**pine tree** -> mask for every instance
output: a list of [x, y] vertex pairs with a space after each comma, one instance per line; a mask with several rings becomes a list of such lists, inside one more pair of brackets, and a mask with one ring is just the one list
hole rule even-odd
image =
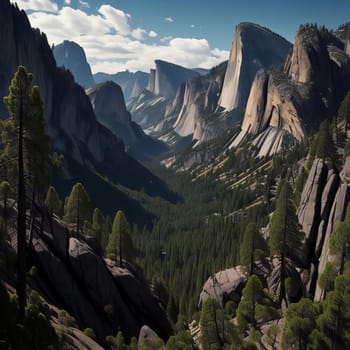
[[26, 295], [26, 216], [26, 201], [25, 178], [24, 147], [25, 124], [30, 115], [32, 82], [32, 77], [23, 66], [19, 66], [11, 82], [9, 89], [9, 95], [4, 97], [4, 101], [10, 114], [18, 128], [17, 151], [18, 183], [17, 208], [18, 212], [17, 219], [17, 263], [18, 267], [17, 274], [17, 292], [19, 300], [19, 321], [23, 322], [25, 317]]
[[93, 212], [92, 227], [92, 229], [95, 235], [95, 237], [102, 246], [102, 237], [104, 222], [105, 221], [104, 218], [103, 214], [100, 209], [96, 208], [95, 208]]
[[266, 322], [279, 316], [276, 309], [271, 295], [264, 289], [260, 280], [256, 275], [251, 275], [245, 287], [242, 292], [242, 297], [237, 309], [237, 319], [239, 327], [243, 329], [252, 328], [258, 330], [260, 322]]
[[296, 214], [295, 207], [293, 200], [293, 192], [289, 182], [283, 180], [280, 185], [276, 202], [276, 208], [272, 216], [270, 226], [270, 235], [269, 244], [271, 257], [277, 257], [280, 261], [280, 294], [278, 297], [280, 304], [284, 299], [287, 305], [286, 292], [286, 259], [289, 258], [297, 262], [297, 252], [302, 245], [303, 234], [301, 233]]
[[316, 319], [318, 315], [318, 310], [315, 304], [310, 299], [304, 298], [299, 301], [298, 303], [294, 303], [289, 306], [286, 313], [286, 321], [283, 333], [282, 343], [284, 349], [290, 349], [305, 350], [309, 342], [309, 336], [316, 326]]
[[347, 349], [350, 344], [350, 263], [345, 264], [344, 273], [338, 276], [335, 281], [334, 291], [328, 292], [325, 300], [323, 303], [323, 312], [317, 320], [318, 330], [315, 330], [312, 335], [313, 343], [311, 349], [328, 349], [332, 350], [343, 349]]
[[92, 206], [90, 198], [84, 187], [81, 183], [76, 183], [73, 187], [65, 205], [65, 210], [64, 221], [68, 223], [75, 223], [77, 228], [77, 233], [80, 233], [81, 226], [84, 221], [90, 221], [91, 219]]
[[330, 243], [330, 253], [337, 256], [340, 264], [340, 273], [343, 273], [345, 264], [345, 262], [350, 260], [350, 204], [348, 204], [344, 221], [342, 221], [338, 224], [335, 233], [331, 236]]
[[203, 304], [200, 320], [201, 338], [200, 340], [202, 345], [203, 350], [218, 350], [222, 349], [224, 345], [224, 341], [220, 336], [220, 332], [223, 327], [220, 317], [218, 320], [218, 313], [220, 309], [220, 306], [216, 299], [208, 298]]
[[62, 207], [62, 202], [60, 199], [58, 194], [53, 186], [50, 186], [47, 193], [45, 200], [45, 204], [51, 213], [55, 213], [58, 215], [60, 215]]
[[134, 257], [134, 249], [130, 234], [130, 229], [129, 224], [123, 212], [119, 210], [116, 214], [113, 223], [112, 228], [112, 232], [110, 235], [107, 247], [106, 248], [107, 256], [115, 260], [119, 257], [120, 266], [123, 266], [123, 259], [126, 259], [128, 261], [133, 261]]
[[245, 269], [249, 277], [253, 273], [254, 267], [254, 261], [257, 259], [262, 257], [265, 253], [267, 249], [265, 240], [263, 238], [260, 234], [256, 227], [255, 223], [249, 223], [246, 227], [244, 232], [243, 237], [240, 248], [240, 262], [241, 266]]

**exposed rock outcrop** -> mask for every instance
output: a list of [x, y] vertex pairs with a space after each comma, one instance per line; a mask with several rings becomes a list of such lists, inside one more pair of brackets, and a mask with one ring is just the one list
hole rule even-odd
[[[305, 25], [297, 32], [294, 46], [285, 63], [283, 71], [271, 70], [261, 70], [256, 76], [251, 89], [241, 130], [246, 134], [258, 135], [273, 127], [288, 133], [298, 140], [303, 140], [308, 130], [316, 130], [322, 120], [333, 116], [340, 102], [350, 87], [350, 59], [344, 51], [344, 45], [335, 35], [323, 28], [318, 28], [312, 25]], [[272, 154], [271, 149], [279, 151], [275, 144], [280, 144], [280, 138], [270, 137], [260, 144], [260, 149], [264, 147], [264, 152], [258, 151], [260, 156]], [[231, 146], [236, 146], [239, 142], [235, 140]]]
[[163, 121], [165, 113], [165, 111], [170, 100], [163, 96], [158, 96], [145, 88], [138, 97], [131, 99], [127, 105], [127, 108], [130, 112], [134, 121], [139, 125], [148, 133], [148, 129], [153, 130], [157, 125]]
[[247, 279], [239, 267], [235, 267], [229, 269], [217, 272], [213, 277], [209, 277], [203, 286], [202, 291], [200, 295], [199, 306], [201, 306], [209, 297], [216, 298], [222, 306], [227, 300], [239, 301], [243, 289]]
[[[32, 277], [35, 286], [51, 303], [59, 308], [67, 310], [76, 320], [78, 325], [83, 329], [88, 327], [93, 329], [100, 343], [104, 344], [106, 335], [115, 335], [120, 328], [128, 339], [133, 336], [138, 337], [141, 327], [146, 324], [165, 340], [171, 333], [171, 327], [162, 309], [145, 284], [139, 272], [129, 264], [125, 264], [124, 268], [117, 267], [115, 263], [109, 260], [105, 261], [88, 243], [90, 239], [82, 234], [78, 236], [67, 234], [68, 230], [61, 230], [64, 225], [56, 216], [52, 221], [48, 213], [39, 212], [35, 220], [36, 224], [31, 244], [28, 245], [30, 256], [30, 260], [37, 268], [37, 274]], [[66, 251], [61, 251], [64, 246]]]
[[53, 52], [57, 65], [57, 66], [61, 66], [69, 70], [73, 75], [76, 82], [85, 88], [93, 86], [95, 83], [92, 75], [91, 68], [87, 60], [85, 52], [83, 48], [76, 43], [71, 41], [66, 40], [53, 48]]
[[115, 74], [99, 73], [94, 74], [94, 79], [98, 84], [103, 82], [112, 81], [119, 85], [122, 88], [124, 97], [126, 102], [133, 98], [137, 97], [147, 86], [149, 79], [149, 74], [144, 72], [138, 71], [134, 73], [127, 71], [122, 71], [124, 72], [119, 72]]
[[262, 67], [268, 68], [268, 67], [281, 65], [284, 61], [292, 45], [287, 40], [265, 28], [253, 23], [241, 23], [236, 28], [227, 68], [224, 82], [218, 105], [229, 111], [236, 109], [240, 111], [244, 109], [255, 74]]
[[307, 292], [315, 296], [315, 300], [320, 300], [324, 292], [317, 283], [318, 278], [325, 268], [326, 262], [332, 259], [329, 253], [329, 243], [330, 237], [334, 232], [338, 223], [344, 219], [347, 204], [349, 200], [349, 188], [348, 184], [344, 179], [344, 175], [340, 176], [332, 164], [321, 159], [315, 159], [311, 168], [305, 185], [302, 194], [298, 210], [298, 219], [306, 236], [305, 241], [307, 249], [306, 259], [310, 264], [309, 270], [310, 274], [309, 278], [306, 284]]

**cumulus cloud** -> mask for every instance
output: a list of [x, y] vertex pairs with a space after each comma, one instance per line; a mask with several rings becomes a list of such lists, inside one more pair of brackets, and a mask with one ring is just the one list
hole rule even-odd
[[32, 25], [39, 28], [46, 33], [50, 44], [57, 44], [65, 40], [75, 41], [85, 49], [88, 60], [94, 72], [102, 71], [108, 73], [114, 73], [127, 69], [131, 71], [141, 70], [146, 71], [153, 67], [155, 59], [161, 59], [188, 67], [195, 67], [210, 68], [228, 58], [228, 51], [211, 48], [206, 39], [164, 37], [156, 42], [148, 43], [147, 39], [157, 37], [157, 33], [152, 30], [148, 31], [140, 27], [132, 28], [130, 24], [130, 15], [110, 5], [102, 5], [95, 14], [88, 14], [82, 9], [74, 9], [66, 5], [55, 13], [39, 12], [34, 12], [29, 15]]
[[57, 4], [50, 0], [16, 0], [12, 2], [16, 2], [21, 9], [26, 10], [38, 11], [57, 12], [58, 8]]
[[129, 35], [131, 31], [129, 25], [128, 20], [130, 16], [121, 10], [117, 9], [110, 5], [103, 5], [99, 8], [98, 12], [103, 16], [107, 23], [108, 24], [113, 26], [116, 31], [123, 35]]
[[69, 4], [71, 4], [71, 0], [64, 0], [65, 4], [71, 5]]
[[141, 28], [137, 28], [133, 30], [132, 29], [131, 36], [134, 38], [138, 40], [142, 40], [144, 39], [146, 34], [147, 34], [146, 30], [145, 30]]
[[158, 34], [154, 31], [152, 30], [148, 32], [148, 36], [152, 38], [154, 38], [158, 36]]
[[168, 22], [174, 22], [173, 18], [169, 17], [165, 17], [164, 20]]

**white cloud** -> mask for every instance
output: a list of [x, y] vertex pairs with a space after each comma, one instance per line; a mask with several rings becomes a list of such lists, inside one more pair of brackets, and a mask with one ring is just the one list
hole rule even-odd
[[80, 5], [84, 8], [90, 8], [90, 7], [89, 3], [82, 0], [79, 0]]
[[152, 30], [148, 32], [148, 36], [152, 38], [155, 38], [159, 35], [154, 31]]
[[115, 8], [110, 5], [102, 5], [99, 9], [98, 11], [104, 18], [108, 24], [113, 26], [116, 31], [123, 35], [129, 35], [130, 33], [130, 27], [128, 23], [128, 20], [131, 16], [127, 14], [121, 10]]
[[157, 33], [151, 30], [147, 31], [141, 27], [132, 28], [129, 22], [131, 17], [122, 11], [109, 5], [102, 5], [96, 15], [89, 15], [82, 9], [76, 9], [66, 6], [55, 13], [35, 12], [29, 15], [32, 25], [39, 28], [46, 33], [50, 44], [57, 44], [66, 39], [75, 41], [85, 49], [88, 60], [94, 72], [103, 71], [109, 73], [114, 73], [128, 69], [132, 71], [142, 70], [147, 71], [154, 66], [154, 59], [161, 59], [188, 67], [195, 67], [210, 68], [228, 58], [229, 51], [210, 48], [208, 41], [204, 39], [163, 37], [159, 41], [149, 44], [146, 39], [156, 37]]
[[169, 17], [165, 17], [164, 20], [168, 22], [174, 22], [173, 18]]
[[70, 5], [71, 4], [71, 0], [67, 0], [63, 1], [66, 2], [64, 3]]
[[146, 34], [147, 34], [146, 30], [143, 29], [138, 27], [139, 28], [137, 28], [133, 30], [132, 29], [131, 36], [134, 38], [138, 40], [142, 40], [144, 39]]
[[26, 10], [38, 11], [57, 12], [58, 8], [57, 4], [50, 0], [12, 0], [12, 2], [16, 2], [21, 9]]

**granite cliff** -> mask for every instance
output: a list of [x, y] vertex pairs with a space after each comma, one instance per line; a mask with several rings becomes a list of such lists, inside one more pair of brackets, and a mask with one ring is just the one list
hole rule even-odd
[[242, 131], [230, 146], [237, 146], [246, 134], [256, 135], [254, 143], [256, 147], [255, 154], [261, 156], [275, 153], [280, 147], [284, 132], [289, 133], [299, 141], [303, 139], [309, 131], [316, 130], [323, 119], [332, 117], [350, 87], [349, 81], [350, 73], [350, 60], [344, 49], [344, 43], [325, 28], [319, 28], [313, 25], [305, 25], [300, 28], [296, 35], [293, 48], [286, 60], [283, 70], [260, 70], [256, 76], [251, 89], [242, 125]]
[[218, 104], [225, 109], [229, 111], [234, 110], [241, 111], [245, 108], [251, 85], [258, 70], [263, 67], [267, 68], [281, 65], [284, 61], [292, 45], [287, 40], [265, 28], [253, 23], [240, 23], [236, 28], [222, 90]]
[[124, 142], [127, 151], [138, 159], [145, 160], [156, 156], [166, 151], [166, 147], [163, 143], [148, 136], [142, 130], [139, 125], [132, 121], [130, 113], [127, 111], [121, 87], [113, 82], [110, 81], [101, 83], [85, 91], [90, 99], [96, 115], [97, 119], [116, 135], [119, 138]]
[[92, 74], [90, 66], [88, 62], [83, 48], [76, 43], [71, 41], [66, 40], [58, 45], [53, 47], [53, 52], [57, 65], [64, 67], [72, 73], [74, 77], [76, 82], [85, 88], [93, 86], [95, 83]]

